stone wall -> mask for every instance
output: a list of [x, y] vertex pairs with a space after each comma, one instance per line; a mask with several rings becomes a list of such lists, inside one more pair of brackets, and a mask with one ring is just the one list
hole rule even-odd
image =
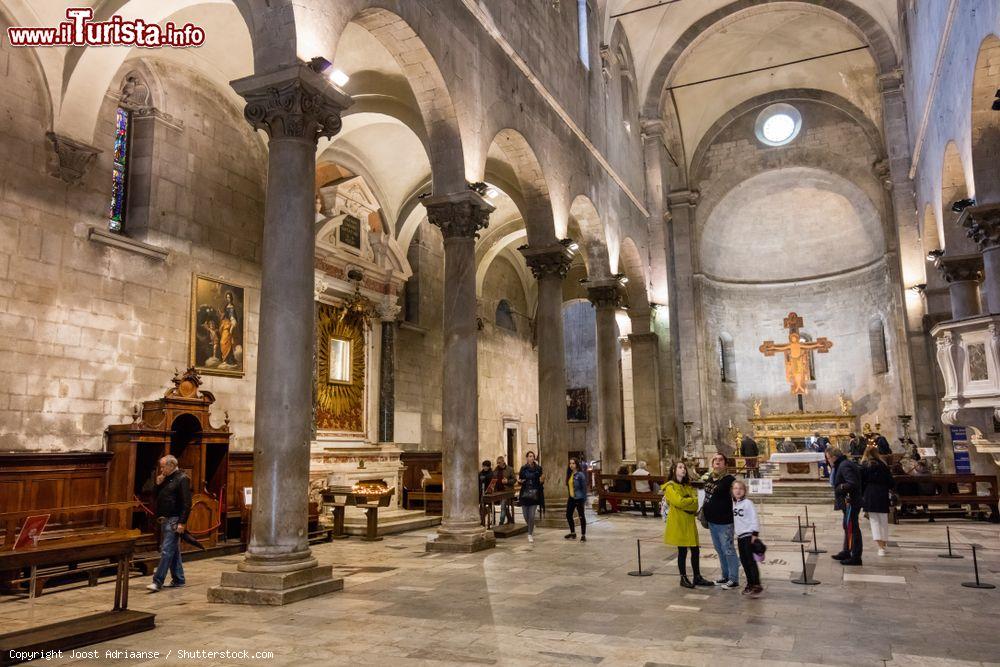
[[566, 388], [587, 388], [590, 395], [589, 421], [585, 423], [569, 423], [570, 451], [586, 450], [588, 459], [593, 460], [601, 458], [597, 386], [596, 332], [596, 312], [588, 300], [572, 300], [563, 304], [563, 319], [566, 365]]
[[[44, 135], [50, 126], [41, 78], [28, 50], [0, 49], [0, 115], [6, 120], [0, 128], [0, 365], [0, 449], [101, 450], [104, 426], [128, 420], [133, 405], [162, 395], [176, 369], [187, 367], [192, 273], [203, 273], [246, 286], [245, 358], [246, 374], [243, 378], [206, 377], [204, 387], [217, 395], [216, 422], [229, 410], [237, 449], [251, 447], [258, 305], [260, 223], [263, 213], [264, 149], [236, 108], [200, 76], [174, 63], [167, 68], [151, 63], [164, 87], [156, 96], [177, 123], [156, 122], [148, 231], [143, 239], [170, 252], [162, 262], [87, 240], [89, 227], [105, 228], [111, 181], [112, 126], [116, 101], [106, 96], [97, 135], [102, 152], [80, 184], [69, 185], [47, 173], [47, 165], [56, 159]], [[115, 79], [114, 88], [137, 63], [127, 61]]]

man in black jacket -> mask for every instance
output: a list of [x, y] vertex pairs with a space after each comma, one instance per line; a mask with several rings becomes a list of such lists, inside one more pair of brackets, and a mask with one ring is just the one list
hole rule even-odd
[[186, 524], [191, 510], [192, 496], [189, 478], [178, 467], [178, 460], [173, 456], [169, 455], [159, 459], [160, 473], [156, 478], [156, 513], [161, 529], [161, 557], [153, 577], [153, 582], [147, 586], [148, 591], [158, 592], [163, 587], [168, 568], [172, 579], [168, 587], [182, 587], [185, 583], [179, 543], [180, 537], [186, 530]]
[[702, 510], [704, 517], [708, 524], [714, 547], [719, 558], [723, 576], [714, 583], [729, 591], [739, 586], [739, 573], [740, 563], [735, 546], [732, 488], [735, 477], [727, 472], [727, 458], [721, 453], [716, 453], [711, 460], [711, 470], [704, 479], [705, 498]]
[[835, 493], [835, 508], [843, 512], [844, 541], [842, 550], [831, 557], [846, 566], [862, 566], [862, 535], [859, 523], [863, 502], [863, 488], [861, 472], [858, 464], [848, 458], [835, 446], [829, 446], [825, 453], [828, 463], [832, 467]]

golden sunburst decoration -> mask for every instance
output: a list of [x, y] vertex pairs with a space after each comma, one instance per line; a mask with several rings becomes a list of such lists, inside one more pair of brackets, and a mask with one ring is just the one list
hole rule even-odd
[[[366, 361], [365, 334], [367, 319], [362, 309], [345, 306], [337, 307], [319, 303], [317, 311], [316, 425], [318, 429], [360, 433], [364, 431], [364, 390]], [[348, 341], [351, 355], [350, 382], [330, 382], [330, 342], [333, 338]]]

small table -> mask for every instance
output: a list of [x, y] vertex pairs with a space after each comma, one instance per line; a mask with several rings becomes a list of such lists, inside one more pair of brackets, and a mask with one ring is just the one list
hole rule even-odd
[[779, 465], [779, 472], [776, 478], [780, 480], [814, 480], [819, 479], [819, 463], [825, 461], [825, 455], [819, 452], [797, 452], [793, 453], [774, 453], [770, 457], [768, 462]]

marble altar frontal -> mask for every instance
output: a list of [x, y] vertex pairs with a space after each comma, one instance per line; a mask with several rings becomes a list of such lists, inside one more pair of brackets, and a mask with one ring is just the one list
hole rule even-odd
[[817, 452], [797, 452], [793, 453], [775, 453], [770, 456], [769, 462], [778, 465], [778, 473], [776, 478], [780, 480], [815, 480], [819, 478], [819, 463], [825, 460], [824, 454]]

